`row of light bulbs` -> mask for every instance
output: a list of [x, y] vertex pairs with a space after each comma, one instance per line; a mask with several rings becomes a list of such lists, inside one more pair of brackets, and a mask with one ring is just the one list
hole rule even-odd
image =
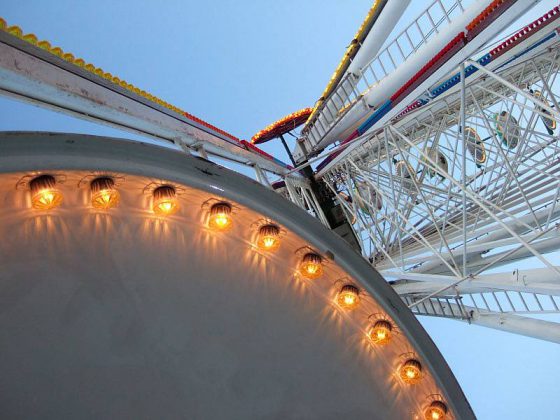
[[[57, 187], [57, 181], [53, 175], [41, 175], [32, 179], [29, 183], [33, 208], [44, 211], [59, 207], [63, 200], [63, 194]], [[119, 204], [120, 198], [119, 192], [116, 188], [114, 179], [108, 176], [102, 176], [94, 179], [90, 182], [91, 204], [95, 209], [107, 210], [115, 207]], [[169, 216], [179, 211], [179, 204], [175, 187], [171, 185], [163, 185], [154, 189], [152, 195], [152, 211], [159, 216]], [[224, 201], [220, 201], [211, 206], [209, 212], [208, 226], [214, 231], [227, 231], [233, 226], [232, 205]], [[265, 224], [259, 228], [256, 244], [258, 248], [264, 251], [275, 252], [280, 245], [280, 228], [274, 224]], [[302, 258], [298, 268], [299, 273], [304, 277], [311, 280], [319, 278], [323, 272], [323, 259], [319, 254], [312, 252], [307, 252]], [[373, 344], [383, 346], [390, 343], [393, 333], [393, 327], [391, 322], [385, 319], [378, 319], [372, 326], [368, 332], [368, 338]], [[345, 310], [353, 310], [360, 304], [360, 291], [354, 284], [344, 284], [339, 291], [336, 298], [338, 305]], [[398, 374], [403, 381], [408, 384], [414, 384], [419, 383], [423, 376], [421, 363], [416, 358], [409, 358], [399, 367]], [[426, 420], [444, 420], [447, 416], [448, 410], [446, 404], [439, 400], [434, 400], [426, 409], [424, 414]]]

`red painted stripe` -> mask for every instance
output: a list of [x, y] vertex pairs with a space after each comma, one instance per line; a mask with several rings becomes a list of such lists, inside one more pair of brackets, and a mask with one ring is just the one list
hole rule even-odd
[[538, 19], [529, 24], [496, 47], [489, 52], [493, 59], [497, 58], [509, 50], [522, 41], [530, 37], [541, 29], [560, 17], [560, 6], [557, 6]]
[[467, 42], [471, 40], [486, 28], [498, 17], [511, 6], [515, 3], [515, 1], [509, 0], [495, 0], [466, 26], [467, 32]]
[[422, 101], [418, 100], [409, 105], [400, 113], [395, 117], [395, 120], [400, 118], [407, 114], [408, 113], [416, 109], [422, 105]]
[[274, 160], [273, 156], [267, 153], [261, 149], [249, 142], [245, 140], [240, 140], [240, 142], [247, 150], [252, 151], [261, 155], [265, 157], [270, 160]]
[[[324, 167], [341, 153], [342, 153], [343, 149], [341, 149], [331, 154], [318, 164], [317, 169], [317, 170], [321, 170]], [[340, 143], [340, 145], [343, 145], [348, 143], [355, 139], [359, 136], [359, 133], [356, 129], [350, 136]]]
[[193, 115], [186, 112], [184, 112], [184, 116], [193, 121], [203, 126], [223, 135], [236, 142], [237, 143], [241, 143], [240, 139], [225, 131]]
[[425, 65], [407, 82], [392, 95], [390, 99], [395, 104], [397, 103], [412, 91], [418, 85], [427, 79], [439, 66], [445, 62], [461, 48], [463, 47], [466, 41], [464, 32], [462, 32], [457, 35], [440, 51]]
[[356, 130], [346, 139], [342, 142], [341, 141], [341, 145], [348, 143], [353, 140], [357, 138], [359, 136], [359, 132]]

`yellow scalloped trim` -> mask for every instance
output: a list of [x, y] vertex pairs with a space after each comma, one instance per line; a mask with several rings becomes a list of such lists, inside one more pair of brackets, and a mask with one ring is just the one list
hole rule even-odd
[[22, 31], [20, 27], [16, 26], [10, 26], [5, 29], [5, 31], [14, 36], [19, 37], [17, 38], [22, 38]]
[[53, 47], [55, 48], [51, 48], [50, 52], [55, 55], [61, 58], [63, 57], [64, 53], [64, 51], [59, 47]]
[[263, 136], [274, 130], [279, 126], [289, 121], [299, 117], [305, 114], [312, 112], [312, 108], [305, 108], [300, 110], [299, 110], [288, 115], [270, 124], [261, 130], [252, 137], [251, 141], [253, 144], [259, 140]]
[[62, 48], [58, 47], [53, 47], [47, 40], [38, 40], [37, 36], [31, 33], [25, 35], [19, 26], [9, 26], [4, 19], [0, 17], [0, 30], [38, 47], [71, 63], [114, 84], [132, 92], [179, 114], [186, 115], [187, 113], [181, 109], [123, 80], [102, 69], [97, 67], [81, 58], [77, 58], [72, 54], [68, 52], [64, 52]]
[[241, 140], [229, 133], [201, 119], [196, 117], [173, 105], [107, 72], [80, 58], [76, 58], [73, 54], [64, 51], [59, 47], [53, 47], [48, 41], [42, 40], [39, 41], [34, 34], [24, 34], [19, 26], [9, 26], [4, 19], [0, 18], [0, 30], [21, 39], [65, 60], [91, 73], [127, 90], [145, 98], [190, 120], [211, 129], [236, 141], [241, 143]]
[[22, 39], [31, 44], [36, 45], [37, 45], [38, 41], [37, 37], [33, 34], [32, 33], [24, 35]]
[[379, 0], [375, 0], [373, 4], [358, 30], [352, 41], [348, 47], [342, 59], [335, 70], [321, 96], [318, 100], [313, 108], [313, 110], [308, 119], [306, 125], [310, 122], [315, 115], [319, 107], [322, 103], [330, 94], [335, 87], [343, 73], [348, 67], [352, 59], [356, 54], [361, 45], [361, 43], [365, 37], [365, 29], [369, 24], [377, 10], [381, 2]]
[[42, 40], [37, 42], [37, 46], [40, 47], [40, 48], [50, 52], [51, 46], [51, 45], [48, 41]]

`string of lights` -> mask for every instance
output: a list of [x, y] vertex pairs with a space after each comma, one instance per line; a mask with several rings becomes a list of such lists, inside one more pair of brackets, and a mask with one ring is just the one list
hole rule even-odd
[[280, 135], [285, 134], [301, 125], [307, 120], [313, 109], [311, 108], [304, 108], [288, 115], [272, 123], [257, 133], [250, 139], [253, 144], [259, 144], [280, 136]]
[[[46, 173], [29, 177], [27, 188], [30, 195], [32, 208], [39, 212], [48, 212], [63, 205], [64, 199], [58, 175]], [[89, 183], [90, 199], [91, 207], [96, 210], [108, 211], [119, 206], [120, 196], [115, 179], [109, 175], [95, 176]], [[164, 183], [147, 189], [151, 195], [150, 211], [157, 217], [166, 218], [181, 211], [177, 187], [170, 183]], [[205, 225], [209, 230], [226, 234], [235, 224], [235, 207], [232, 203], [218, 199], [207, 201]], [[383, 315], [376, 314], [369, 316], [370, 326], [365, 336], [372, 346], [382, 348], [389, 345], [396, 332], [394, 323]], [[357, 285], [347, 281], [335, 285], [338, 289], [333, 303], [343, 311], [354, 311], [367, 298]], [[277, 224], [267, 221], [261, 223], [253, 242], [254, 247], [266, 253], [273, 253], [281, 246], [281, 229]], [[415, 385], [421, 382], [425, 375], [422, 364], [414, 354], [408, 353], [400, 356], [402, 361], [398, 366], [396, 375], [405, 386]], [[325, 274], [325, 258], [315, 251], [303, 252], [296, 271], [302, 278], [311, 281], [318, 279]], [[425, 404], [423, 415], [426, 420], [444, 420], [449, 418], [448, 407], [439, 396]]]

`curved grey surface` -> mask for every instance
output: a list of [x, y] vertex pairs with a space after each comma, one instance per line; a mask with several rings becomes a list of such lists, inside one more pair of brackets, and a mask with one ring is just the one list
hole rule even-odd
[[[268, 418], [289, 419], [370, 418], [387, 419], [413, 418], [424, 398], [435, 391], [442, 394], [457, 418], [475, 418], [448, 365], [419, 323], [381, 276], [359, 255], [305, 212], [253, 181], [214, 164], [170, 150], [135, 142], [79, 135], [35, 133], [8, 133], [0, 136], [0, 236], [0, 408], [10, 418]], [[333, 279], [344, 273], [353, 278], [400, 327], [401, 345], [417, 353], [433, 377], [424, 386], [398, 387], [389, 372], [394, 372], [395, 356], [389, 351], [374, 351], [361, 343], [356, 329], [344, 327], [345, 317], [333, 317], [321, 296], [303, 291], [290, 279], [297, 257], [290, 248], [301, 246], [301, 240], [335, 259], [328, 266]], [[15, 186], [25, 173], [38, 170], [64, 173], [65, 204], [50, 215], [40, 215], [27, 208]], [[86, 192], [78, 189], [79, 180], [92, 171], [124, 173], [121, 208], [108, 214], [93, 214], [87, 206]], [[146, 200], [145, 183], [168, 180], [185, 186], [183, 211], [191, 218], [173, 218], [163, 223], [136, 209]], [[242, 238], [254, 220], [265, 215], [283, 226], [287, 234], [278, 259], [265, 262], [249, 252]], [[237, 203], [240, 222], [231, 235], [209, 236], [200, 229], [200, 200], [218, 194]]]

